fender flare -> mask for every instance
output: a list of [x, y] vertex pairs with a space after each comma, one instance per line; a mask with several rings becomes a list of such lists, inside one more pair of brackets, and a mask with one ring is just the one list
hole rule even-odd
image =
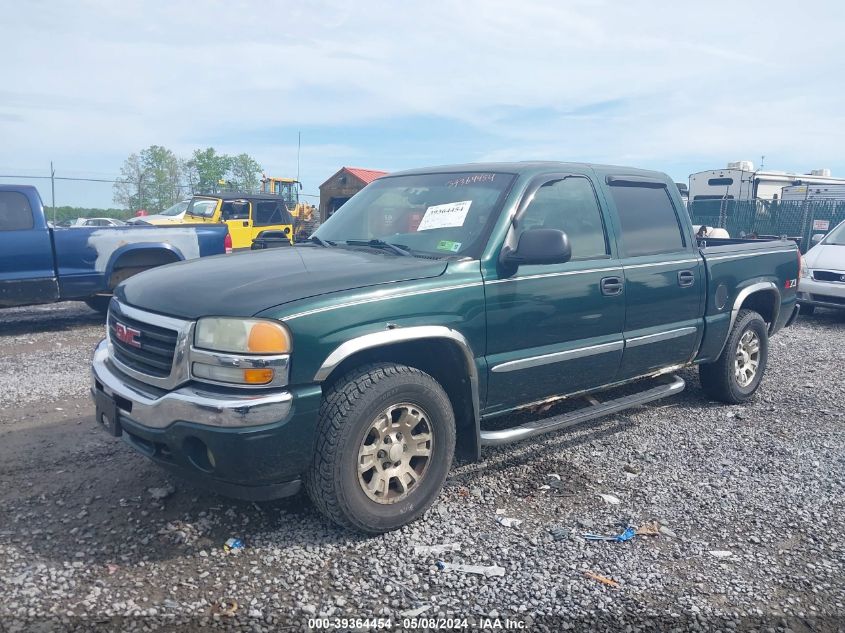
[[771, 281], [753, 283], [739, 291], [732, 307], [729, 328], [729, 333], [733, 327], [737, 318], [743, 302], [751, 295], [760, 292], [769, 292], [775, 295], [775, 303], [770, 327], [770, 331], [773, 329], [779, 315], [781, 296], [777, 285]]
[[128, 253], [139, 251], [167, 251], [173, 254], [177, 257], [177, 261], [184, 261], [185, 257], [181, 250], [168, 243], [162, 242], [144, 242], [140, 243], [127, 244], [115, 250], [111, 255], [106, 266], [105, 273], [105, 278], [110, 279], [114, 271], [115, 265], [122, 256]]
[[437, 339], [444, 339], [456, 344], [461, 351], [465, 362], [471, 393], [471, 403], [476, 445], [480, 448], [480, 405], [478, 372], [473, 351], [468, 341], [459, 331], [443, 326], [412, 326], [407, 328], [397, 327], [356, 337], [341, 344], [325, 359], [314, 376], [314, 381], [320, 383], [326, 380], [335, 369], [346, 359], [362, 351], [404, 342]]
[[780, 309], [781, 297], [777, 284], [771, 281], [758, 281], [743, 288], [739, 291], [734, 301], [731, 311], [729, 324], [727, 333], [719, 351], [714, 358], [718, 358], [723, 353], [729, 337], [744, 302], [750, 295], [760, 292], [767, 292], [775, 295], [775, 303], [772, 321], [769, 327], [769, 333], [772, 332], [778, 317]]

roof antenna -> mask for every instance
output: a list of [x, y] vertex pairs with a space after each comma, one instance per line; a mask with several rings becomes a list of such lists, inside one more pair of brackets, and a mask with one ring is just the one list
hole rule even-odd
[[765, 155], [761, 155], [761, 159], [760, 166], [758, 171], [762, 171], [764, 167]]

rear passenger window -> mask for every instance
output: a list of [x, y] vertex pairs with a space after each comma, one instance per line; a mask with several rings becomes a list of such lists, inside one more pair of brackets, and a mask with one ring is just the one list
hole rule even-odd
[[633, 184], [629, 182], [610, 183], [610, 189], [621, 224], [623, 249], [627, 256], [636, 256], [672, 252], [684, 249], [685, 242], [674, 206], [668, 193], [666, 186], [651, 184]]
[[31, 208], [27, 197], [18, 192], [0, 192], [0, 231], [25, 230], [34, 228], [34, 220]]
[[600, 209], [591, 183], [584, 177], [569, 177], [564, 179], [550, 181], [542, 185], [536, 192], [533, 199], [520, 219], [519, 224], [520, 233], [525, 230], [537, 228], [550, 228], [564, 231], [569, 238], [572, 251], [572, 260], [601, 258], [608, 255], [607, 244]]
[[255, 212], [253, 218], [253, 222], [254, 226], [265, 226], [293, 224], [293, 219], [287, 208], [282, 200], [278, 201], [260, 201], [255, 204]]

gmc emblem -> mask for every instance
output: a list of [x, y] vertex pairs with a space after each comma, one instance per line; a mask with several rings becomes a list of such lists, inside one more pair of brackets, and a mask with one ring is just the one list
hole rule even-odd
[[115, 338], [125, 344], [135, 347], [140, 348], [141, 344], [138, 338], [141, 333], [140, 331], [129, 327], [119, 322], [115, 322], [114, 332]]

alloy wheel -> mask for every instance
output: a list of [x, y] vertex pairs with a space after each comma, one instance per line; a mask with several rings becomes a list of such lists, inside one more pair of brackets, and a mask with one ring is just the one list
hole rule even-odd
[[391, 504], [402, 500], [419, 485], [428, 470], [435, 439], [429, 416], [421, 407], [408, 403], [400, 403], [388, 407], [375, 418], [367, 431], [359, 448], [357, 462], [359, 483], [366, 496], [380, 504]]

